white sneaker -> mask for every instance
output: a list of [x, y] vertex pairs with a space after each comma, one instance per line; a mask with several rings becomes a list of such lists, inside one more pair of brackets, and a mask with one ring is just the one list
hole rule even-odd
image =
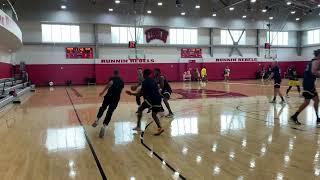
[[103, 138], [105, 134], [105, 132], [106, 126], [103, 125], [100, 130], [99, 135], [100, 138]]

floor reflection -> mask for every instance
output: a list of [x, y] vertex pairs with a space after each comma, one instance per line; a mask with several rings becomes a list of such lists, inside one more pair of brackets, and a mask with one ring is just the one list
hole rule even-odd
[[189, 134], [198, 134], [198, 118], [196, 117], [190, 117], [186, 118], [180, 118], [174, 119], [171, 123], [171, 136], [181, 136]]
[[53, 152], [62, 151], [73, 149], [81, 149], [85, 148], [85, 138], [83, 130], [83, 128], [79, 126], [77, 127], [66, 128], [48, 129], [47, 131], [46, 146], [49, 152]]
[[115, 144], [126, 144], [133, 141], [133, 134], [131, 128], [132, 130], [132, 123], [128, 122], [115, 122], [114, 125], [115, 126], [114, 128]]
[[[270, 105], [269, 110], [266, 117], [266, 125], [269, 126], [274, 126], [275, 123], [282, 124], [282, 125], [286, 125], [288, 124], [289, 114], [289, 109], [287, 105], [280, 105], [276, 104], [278, 105]], [[276, 123], [275, 121], [276, 119]]]
[[236, 113], [236, 114], [232, 112], [223, 112], [220, 116], [220, 132], [222, 133], [226, 133], [231, 130], [235, 130], [244, 129], [245, 127], [245, 121], [246, 113], [244, 112]]

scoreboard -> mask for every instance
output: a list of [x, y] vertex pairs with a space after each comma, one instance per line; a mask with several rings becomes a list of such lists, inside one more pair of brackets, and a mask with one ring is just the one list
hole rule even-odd
[[66, 48], [66, 58], [69, 59], [93, 59], [93, 48], [87, 47], [83, 47], [85, 48], [81, 47], [82, 48], [75, 47], [68, 47], [70, 48]]
[[181, 51], [181, 58], [202, 58], [202, 49], [200, 48], [182, 48]]

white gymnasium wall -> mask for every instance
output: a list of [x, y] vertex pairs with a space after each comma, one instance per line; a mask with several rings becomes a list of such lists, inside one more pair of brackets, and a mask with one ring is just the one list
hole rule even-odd
[[[21, 28], [24, 33], [24, 41], [26, 44], [31, 43], [39, 45], [25, 45], [16, 55], [17, 62], [24, 61], [29, 64], [90, 64], [94, 62], [93, 60], [87, 60], [65, 59], [65, 48], [68, 45], [41, 45], [41, 23], [29, 22], [21, 22], [20, 24]], [[110, 44], [107, 46], [98, 47], [99, 59], [116, 58], [127, 58], [129, 54], [133, 55], [133, 51], [129, 49], [125, 46], [121, 47], [116, 46], [110, 48], [111, 38], [111, 25], [104, 25], [100, 24], [96, 26], [98, 42], [102, 44]], [[155, 59], [159, 62], [169, 62], [174, 63], [181, 62], [180, 55], [180, 48], [174, 47], [148, 47], [143, 48], [147, 58]], [[203, 61], [214, 62], [214, 58], [228, 58], [231, 48], [227, 47], [216, 47], [212, 49], [214, 57], [210, 57], [209, 48], [203, 48]], [[278, 61], [294, 61], [305, 60], [304, 56], [297, 56], [296, 48], [282, 47], [278, 49]], [[94, 26], [91, 24], [80, 24], [81, 43], [94, 43]], [[198, 28], [198, 36], [199, 44], [204, 45], [210, 45], [210, 28]], [[246, 30], [246, 41], [247, 45], [256, 45], [257, 37], [257, 30]], [[257, 48], [240, 48], [244, 58], [253, 58], [257, 57]], [[213, 34], [212, 43], [215, 45], [219, 45], [221, 41], [220, 33], [220, 29], [213, 29]], [[295, 46], [297, 42], [296, 36], [296, 32], [290, 30], [289, 35], [289, 46]], [[261, 31], [260, 36], [260, 45], [264, 45], [265, 41], [265, 31]], [[260, 55], [259, 60], [264, 61], [264, 49], [260, 47]], [[164, 44], [160, 41], [156, 40], [151, 42], [154, 44]], [[239, 57], [235, 51], [232, 57]], [[145, 30], [149, 28], [145, 26]], [[168, 30], [170, 28], [163, 28]]]
[[2, 50], [0, 48], [0, 63], [9, 63], [7, 64], [13, 63], [12, 60], [14, 56], [14, 54], [12, 53], [6, 52], [8, 51]]

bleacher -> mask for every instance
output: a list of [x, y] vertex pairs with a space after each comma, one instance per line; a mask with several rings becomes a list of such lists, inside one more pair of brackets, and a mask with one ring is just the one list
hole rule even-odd
[[23, 82], [23, 80], [19, 80], [15, 78], [2, 78], [4, 79], [0, 79], [0, 109], [10, 103], [15, 101], [18, 98], [33, 89], [34, 85], [30, 85], [30, 83], [28, 82]]

